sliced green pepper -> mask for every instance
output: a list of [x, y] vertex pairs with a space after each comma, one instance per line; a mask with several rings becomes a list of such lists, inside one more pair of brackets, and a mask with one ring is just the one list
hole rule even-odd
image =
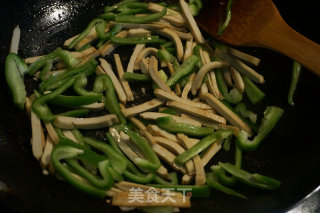
[[59, 95], [48, 101], [48, 103], [52, 104], [53, 105], [65, 107], [71, 107], [71, 108], [75, 107], [79, 107], [85, 105], [87, 105], [101, 101], [103, 97], [101, 94], [94, 94], [96, 95], [77, 96], [69, 96]]
[[97, 45], [97, 48], [99, 48], [109, 39], [114, 36], [119, 32], [122, 30], [122, 25], [116, 24], [111, 30], [102, 36], [103, 35], [100, 35], [100, 39], [101, 39]]
[[129, 181], [130, 181], [141, 184], [147, 184], [153, 181], [155, 175], [152, 173], [147, 174], [143, 175], [137, 175], [132, 173], [128, 171], [125, 171], [123, 174], [124, 177]]
[[185, 76], [186, 76], [192, 72], [196, 64], [198, 63], [199, 59], [197, 56], [193, 55], [192, 55], [183, 62], [181, 66], [178, 67], [170, 78], [168, 79], [167, 84], [171, 89], [179, 80]]
[[123, 78], [125, 79], [123, 80], [130, 81], [136, 81], [147, 82], [151, 82], [152, 80], [152, 78], [148, 75], [144, 74], [136, 73], [125, 72]]
[[189, 149], [184, 152], [176, 157], [175, 160], [176, 163], [180, 165], [184, 164], [185, 162], [189, 160], [202, 151], [218, 140], [223, 139], [227, 137], [232, 134], [232, 131], [228, 130], [222, 130], [215, 132], [202, 139], [196, 144]]
[[151, 43], [156, 44], [160, 44], [165, 43], [165, 40], [160, 38], [156, 35], [152, 35], [154, 36], [147, 36], [129, 37], [120, 37], [112, 36], [110, 39], [113, 43], [118, 44], [126, 44], [130, 45], [141, 44], [149, 44]]
[[139, 24], [152, 22], [156, 21], [160, 19], [167, 13], [167, 9], [164, 7], [162, 11], [160, 12], [148, 15], [142, 16], [137, 17], [137, 16], [118, 15], [115, 16], [115, 20], [116, 22], [129, 23], [137, 23]]
[[5, 66], [5, 72], [6, 80], [12, 93], [13, 99], [14, 104], [20, 108], [20, 109], [24, 109], [24, 107], [26, 99], [26, 91], [22, 73], [26, 72], [27, 67], [23, 60], [17, 55], [13, 53], [11, 53], [6, 57]]
[[46, 78], [48, 77], [46, 77], [50, 70], [52, 69], [53, 65], [53, 60], [49, 60], [47, 61], [46, 61], [42, 70], [40, 74], [40, 78], [43, 82]]
[[90, 95], [95, 96], [100, 95], [91, 91], [87, 91], [85, 88], [87, 84], [87, 78], [82, 72], [76, 79], [73, 85], [73, 88], [75, 92], [79, 95], [85, 96], [89, 96]]
[[235, 111], [240, 114], [244, 117], [249, 119], [252, 123], [256, 123], [257, 119], [257, 114], [253, 113], [252, 111], [248, 110], [245, 104], [245, 103], [242, 102], [242, 103], [237, 104], [235, 108]]
[[283, 109], [276, 107], [272, 106], [268, 106], [264, 112], [264, 117], [259, 128], [258, 133], [252, 141], [248, 140], [248, 135], [245, 131], [241, 130], [237, 137], [237, 143], [241, 150], [247, 151], [251, 151], [256, 150], [265, 137], [270, 133], [275, 126], [282, 115], [284, 111]]
[[107, 110], [111, 113], [116, 115], [117, 116], [120, 123], [121, 124], [126, 124], [126, 120], [121, 111], [118, 100], [116, 96], [115, 90], [111, 78], [107, 75], [98, 75], [95, 80], [94, 84], [93, 91], [100, 94], [104, 91], [106, 91], [105, 104]]
[[112, 6], [105, 6], [104, 8], [104, 12], [111, 12], [119, 8], [119, 7], [128, 3], [140, 1], [138, 0], [124, 0], [122, 1], [118, 2], [120, 3], [115, 4]]
[[83, 150], [75, 147], [64, 145], [59, 145], [55, 147], [54, 148], [51, 156], [52, 164], [53, 166], [59, 175], [71, 185], [75, 188], [85, 193], [102, 199], [105, 198], [107, 190], [103, 190], [96, 187], [89, 183], [84, 179], [80, 179], [65, 165], [61, 162], [61, 160], [70, 159], [74, 158], [84, 153]]
[[54, 120], [55, 116], [54, 116], [46, 105], [47, 102], [53, 99], [65, 91], [70, 87], [72, 86], [75, 80], [75, 78], [71, 78], [68, 82], [57, 89], [49, 93], [36, 98], [32, 103], [32, 111], [34, 111], [40, 119], [44, 120], [45, 121], [50, 121]]
[[76, 109], [74, 110], [68, 111], [61, 113], [55, 115], [60, 116], [75, 117], [82, 117], [88, 114], [89, 112], [89, 110], [87, 109]]
[[232, 9], [231, 11], [232, 8], [233, 0], [228, 0], [226, 11], [226, 18], [224, 22], [219, 26], [217, 34], [219, 36], [221, 36], [229, 24], [229, 23], [231, 19], [232, 13], [231, 14]]
[[187, 124], [183, 123], [179, 123], [175, 121], [172, 117], [161, 117], [156, 119], [156, 122], [159, 127], [169, 132], [174, 133], [182, 133], [187, 135], [194, 136], [198, 137], [205, 136], [212, 134], [214, 132], [214, 128], [208, 127], [204, 127]]
[[176, 57], [173, 56], [170, 52], [165, 49], [161, 49], [159, 50], [158, 50], [157, 54], [160, 60], [163, 61], [172, 63], [173, 65], [174, 70], [178, 69], [178, 68], [180, 65]]
[[292, 106], [294, 106], [294, 102], [293, 99], [294, 93], [296, 89], [300, 74], [301, 70], [301, 64], [297, 63], [299, 62], [294, 61], [293, 64], [292, 70], [292, 74], [290, 86], [288, 96], [288, 103]]
[[177, 174], [176, 172], [172, 172], [169, 174], [170, 180], [170, 181], [165, 180], [158, 175], [156, 174], [154, 178], [154, 182], [158, 183], [156, 184], [167, 185], [177, 185], [178, 183], [178, 179]]
[[229, 188], [224, 186], [218, 182], [217, 177], [212, 173], [214, 172], [209, 172], [211, 173], [207, 173], [207, 177], [206, 181], [208, 185], [209, 186], [222, 192], [226, 194], [227, 194], [244, 199], [247, 199], [247, 197]]
[[169, 107], [164, 109], [158, 112], [171, 115], [177, 115], [177, 113], [175, 109]]
[[252, 104], [256, 104], [262, 100], [265, 96], [265, 94], [246, 76], [245, 75], [241, 75], [245, 86], [245, 93], [249, 99]]
[[219, 166], [220, 166], [228, 172], [234, 176], [242, 182], [250, 186], [261, 189], [266, 190], [276, 190], [281, 184], [281, 182], [275, 179], [258, 174], [257, 173], [253, 174], [238, 168], [228, 163], [221, 163], [220, 161]]

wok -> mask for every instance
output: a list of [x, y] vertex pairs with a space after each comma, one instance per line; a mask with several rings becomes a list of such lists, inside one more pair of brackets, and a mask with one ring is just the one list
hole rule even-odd
[[[29, 120], [25, 113], [14, 107], [4, 78], [4, 60], [7, 53], [12, 31], [15, 25], [19, 24], [22, 31], [22, 36], [19, 54], [23, 57], [45, 54], [62, 45], [64, 40], [80, 32], [102, 9], [102, 5], [115, 3], [114, 1], [92, 0], [0, 0], [0, 42], [1, 46], [0, 57], [1, 82], [0, 101], [0, 180], [8, 186], [6, 192], [0, 190], [0, 212], [121, 212], [118, 208], [106, 204], [104, 200], [97, 200], [80, 193], [72, 188], [66, 183], [50, 175], [46, 176], [42, 174], [39, 164], [32, 155], [30, 143], [31, 130]], [[292, 60], [286, 57], [265, 49], [246, 48], [246, 51], [259, 57], [263, 60], [257, 69], [265, 76], [266, 83], [260, 87], [266, 92], [267, 96], [264, 101], [257, 106], [255, 110], [261, 113], [266, 105], [276, 105], [285, 109], [285, 113], [275, 129], [263, 143], [257, 151], [244, 153], [244, 169], [273, 177], [279, 179], [282, 183], [281, 187], [275, 192], [265, 192], [240, 186], [236, 189], [242, 192], [248, 196], [248, 200], [242, 200], [214, 191], [210, 199], [194, 199], [192, 210], [188, 209], [182, 212], [283, 212], [287, 210], [313, 190], [320, 184], [320, 147], [318, 122], [320, 118], [319, 113], [320, 103], [318, 99], [320, 88], [320, 79], [310, 72], [303, 69], [295, 97], [296, 106], [292, 107], [287, 104], [287, 94], [290, 81]], [[287, 23], [300, 32], [320, 44], [320, 33], [316, 24], [319, 16], [318, 9], [314, 7], [311, 0], [301, 2], [276, 0], [275, 2]], [[306, 204], [308, 211], [319, 211], [319, 194], [315, 194], [314, 203]], [[218, 154], [213, 162], [230, 160], [234, 157], [231, 152]], [[28, 92], [32, 92], [33, 86], [28, 86]]]

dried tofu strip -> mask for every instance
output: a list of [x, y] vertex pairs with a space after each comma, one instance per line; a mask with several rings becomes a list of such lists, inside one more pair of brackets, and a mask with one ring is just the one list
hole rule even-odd
[[125, 71], [130, 72], [132, 73], [134, 69], [134, 65], [137, 58], [142, 49], [145, 47], [145, 44], [137, 44], [130, 58], [127, 68], [127, 70]]
[[178, 140], [176, 136], [176, 135], [170, 133], [164, 130], [159, 128], [158, 126], [149, 124], [147, 127], [147, 131], [154, 136], [159, 136], [164, 137], [173, 141], [178, 142]]
[[[118, 45], [113, 43], [110, 41], [109, 41], [104, 44], [104, 45], [100, 47], [98, 51], [99, 51], [101, 56], [104, 57], [107, 55], [108, 55], [114, 50], [115, 50]], [[124, 37], [129, 33], [126, 31], [119, 31], [121, 32], [117, 33], [116, 37]]]
[[146, 111], [152, 110], [157, 108], [166, 103], [158, 99], [153, 99], [149, 101], [139, 105], [128, 108], [123, 109], [122, 112], [125, 117], [131, 117]]
[[149, 58], [142, 58], [140, 61], [139, 65], [140, 65], [141, 72], [144, 74], [149, 74]]
[[191, 13], [187, 4], [184, 0], [179, 0], [180, 6], [182, 10], [182, 15], [183, 13], [186, 22], [195, 39], [197, 42], [202, 44], [205, 43], [205, 40], [201, 33], [201, 32], [194, 18]]
[[250, 134], [252, 134], [252, 131], [250, 127], [244, 122], [232, 111], [216, 98], [212, 95], [208, 93], [207, 94], [203, 94], [201, 98], [203, 99], [210, 105], [219, 113], [223, 115], [231, 124], [239, 128], [244, 130]]
[[125, 80], [124, 79], [124, 72], [121, 60], [119, 55], [118, 54], [114, 54], [115, 63], [116, 65], [119, 78], [120, 81], [125, 92], [127, 97], [127, 101], [133, 101], [134, 99], [134, 97], [131, 89], [129, 83]]
[[[161, 18], [176, 26], [185, 26], [185, 21], [183, 17], [180, 13], [169, 8], [167, 8], [167, 14], [163, 17]], [[148, 6], [148, 10], [150, 10], [154, 12], [162, 12], [164, 7], [158, 4], [153, 3], [149, 3]]]
[[230, 47], [227, 47], [228, 51], [228, 53], [229, 53], [234, 56], [246, 62], [252, 64], [250, 65], [258, 66], [260, 62], [260, 59], [256, 57], [240, 51]]
[[54, 121], [54, 125], [59, 128], [66, 129], [95, 129], [109, 127], [118, 122], [117, 116], [113, 114], [108, 114], [110, 115], [98, 116], [100, 117], [81, 118], [77, 118], [62, 116], [56, 116], [55, 120]]
[[183, 175], [182, 180], [182, 185], [190, 185], [194, 179], [194, 175], [190, 175], [187, 174]]
[[[195, 177], [195, 185], [204, 185], [206, 182], [206, 176], [203, 164], [199, 155], [197, 155], [192, 158], [195, 168], [195, 173], [196, 173]], [[181, 145], [183, 145], [185, 149], [190, 149], [193, 145], [187, 136], [183, 134], [178, 134], [177, 136], [179, 140]]]
[[146, 126], [138, 119], [134, 117], [130, 117], [129, 120], [137, 127], [141, 130], [146, 130]]
[[83, 58], [82, 57], [82, 61], [77, 65], [76, 66], [78, 67], [84, 64], [85, 64], [91, 60], [96, 58], [100, 55], [100, 51], [98, 50], [95, 51], [89, 54]]
[[197, 74], [193, 73], [190, 78], [188, 82], [185, 86], [182, 92], [181, 98], [188, 100], [186, 99], [188, 99], [188, 95], [190, 91], [194, 80], [196, 75]]
[[103, 103], [92, 103], [94, 104], [85, 105], [81, 106], [81, 108], [88, 109], [94, 111], [100, 111], [105, 109], [105, 104]]
[[170, 165], [173, 169], [180, 172], [184, 174], [188, 173], [187, 172], [185, 168], [178, 165], [174, 162], [174, 160], [176, 157], [176, 156], [162, 146], [158, 144], [156, 144], [152, 146], [153, 151], [164, 161]]
[[31, 107], [32, 103], [29, 97], [26, 97], [25, 106], [26, 112], [29, 117], [31, 117]]
[[70, 130], [64, 130], [62, 131], [65, 136], [66, 137], [71, 140], [75, 142], [76, 143], [78, 143], [78, 141]]
[[128, 32], [128, 36], [130, 37], [145, 36], [150, 36], [151, 34], [151, 32], [152, 31], [148, 30], [141, 28], [138, 28], [134, 29], [129, 29]]
[[191, 33], [186, 33], [173, 29], [169, 29], [172, 31], [176, 33], [180, 38], [180, 39], [184, 40], [189, 41], [193, 39], [193, 37]]
[[160, 89], [156, 89], [155, 91], [154, 89], [154, 94], [160, 99], [162, 99], [166, 101], [173, 101], [180, 102], [182, 104], [197, 108], [202, 109], [211, 109], [212, 107], [204, 103], [198, 102], [200, 103], [197, 103], [187, 100], [175, 95], [176, 94], [166, 92], [166, 91]]
[[240, 129], [237, 127], [229, 125], [221, 124], [220, 124], [216, 122], [208, 120], [194, 116], [187, 114], [181, 114], [181, 117], [200, 122], [203, 125], [201, 126], [212, 127], [217, 130], [232, 130], [235, 136], [236, 135], [239, 133]]
[[177, 58], [179, 61], [183, 61], [184, 50], [183, 47], [182, 42], [179, 36], [173, 31], [167, 28], [164, 28], [164, 29], [156, 31], [159, 34], [163, 36], [167, 37], [172, 40], [175, 44], [177, 53]]
[[225, 62], [215, 61], [204, 65], [199, 71], [193, 83], [192, 88], [192, 94], [195, 95], [197, 91], [201, 87], [204, 76], [210, 71], [214, 69], [228, 67], [229, 65], [229, 64]]
[[153, 56], [152, 55], [149, 61], [149, 73], [153, 81], [162, 89], [167, 92], [171, 92], [171, 90], [167, 84], [163, 81], [158, 71], [158, 63], [157, 59]]
[[173, 25], [169, 22], [167, 20], [161, 19], [156, 22], [151, 22], [151, 23], [157, 24], [161, 26], [163, 26], [163, 28], [167, 28], [177, 31], [185, 33], [187, 33], [190, 31], [186, 29], [185, 26], [177, 26]]
[[207, 85], [203, 83], [201, 86], [200, 92], [200, 96], [203, 94], [208, 93], [208, 89]]
[[223, 69], [223, 75], [224, 79], [228, 86], [233, 87], [234, 85], [232, 79], [231, 72], [230, 74], [230, 69]]
[[235, 68], [231, 67], [230, 70], [231, 75], [234, 82], [235, 87], [242, 93], [244, 92], [245, 86], [241, 75]]
[[46, 139], [46, 144], [40, 161], [40, 165], [42, 169], [48, 168], [49, 164], [50, 166], [51, 158], [51, 154], [53, 147], [53, 143], [54, 143], [49, 135], [48, 135]]
[[192, 49], [193, 42], [193, 38], [192, 38], [188, 40], [187, 40], [185, 44], [185, 48], [184, 59], [185, 60], [190, 57], [193, 53], [192, 54], [193, 48]]
[[101, 66], [105, 72], [110, 77], [112, 81], [117, 94], [119, 99], [121, 103], [125, 104], [127, 99], [126, 93], [125, 92], [120, 82], [114, 73], [111, 67], [111, 66], [105, 59], [101, 58], [99, 60], [101, 64]]
[[157, 55], [158, 49], [151, 47], [147, 47], [149, 48], [146, 48], [140, 51], [140, 52], [137, 57], [135, 62], [134, 67], [135, 70], [139, 69], [139, 64], [141, 59], [142, 60], [144, 58], [145, 58], [150, 55], [158, 56]]
[[[167, 103], [167, 106], [170, 106], [182, 111], [186, 113], [191, 114], [195, 116], [210, 120], [214, 121], [219, 123], [226, 124], [226, 120], [225, 118], [215, 114], [207, 112], [207, 111], [197, 108], [186, 105], [183, 105], [179, 102], [173, 101], [171, 101]], [[218, 109], [217, 111], [219, 112]]]
[[201, 159], [201, 162], [203, 166], [204, 168], [214, 156], [218, 153], [222, 146], [222, 141], [219, 140], [214, 143], [206, 150]]
[[106, 195], [109, 197], [113, 197], [118, 193], [122, 192], [124, 191], [117, 188], [113, 187], [107, 191]]
[[164, 117], [170, 117], [174, 120], [179, 123], [184, 123], [196, 126], [201, 126], [201, 123], [199, 122], [188, 119], [183, 118], [178, 116], [162, 113], [154, 112], [143, 112], [145, 113], [141, 113], [140, 116], [141, 117], [144, 119], [149, 120], [156, 120], [157, 118]]
[[54, 144], [58, 144], [59, 140], [59, 137], [55, 130], [53, 126], [50, 122], [45, 122], [45, 125], [48, 135], [51, 139], [51, 140]]
[[45, 146], [45, 137], [43, 131], [42, 124], [41, 126], [41, 121], [36, 114], [32, 111], [31, 112], [31, 121], [32, 135], [31, 142], [32, 148], [32, 152], [34, 156], [37, 160], [40, 160], [43, 153], [43, 149]]
[[[182, 146], [175, 142], [163, 137], [155, 137], [157, 144], [161, 145], [162, 146], [172, 153], [176, 155], [176, 156], [181, 154], [185, 152], [186, 147], [184, 149]], [[195, 168], [194, 164], [192, 160], [188, 160], [185, 164], [186, 169], [188, 174], [191, 175], [193, 175], [195, 172]]]

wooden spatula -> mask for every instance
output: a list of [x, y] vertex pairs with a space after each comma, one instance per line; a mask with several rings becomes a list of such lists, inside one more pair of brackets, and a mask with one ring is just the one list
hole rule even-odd
[[232, 8], [232, 17], [228, 27], [220, 37], [216, 35], [220, 19], [224, 20], [226, 9], [226, 0], [209, 0], [200, 13], [199, 17], [197, 17], [197, 22], [200, 27], [216, 38], [224, 42], [232, 45], [243, 46], [261, 47], [268, 48], [283, 54], [297, 61], [318, 75], [320, 75], [320, 45], [317, 44], [298, 33], [285, 23], [274, 3], [270, 0], [234, 0]]

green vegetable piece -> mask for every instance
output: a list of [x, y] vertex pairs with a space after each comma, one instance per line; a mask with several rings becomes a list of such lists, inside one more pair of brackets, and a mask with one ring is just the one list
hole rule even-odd
[[129, 45], [142, 44], [150, 44], [152, 43], [157, 44], [161, 44], [165, 42], [165, 40], [164, 39], [160, 39], [159, 36], [155, 35], [151, 36], [147, 36], [131, 37], [120, 37], [112, 36], [110, 40], [114, 43], [117, 44], [125, 44]]
[[196, 4], [190, 3], [192, 4], [188, 4], [189, 9], [192, 15], [193, 16], [197, 16], [199, 13], [200, 9], [198, 8]]
[[24, 109], [24, 107], [26, 99], [26, 91], [23, 78], [23, 74], [21, 73], [25, 73], [26, 67], [27, 69], [26, 65], [22, 59], [17, 55], [13, 53], [11, 53], [6, 57], [5, 66], [5, 75], [7, 83], [11, 91], [13, 97], [13, 101], [15, 105], [21, 109]]
[[86, 87], [87, 83], [87, 78], [82, 72], [76, 79], [73, 85], [73, 88], [75, 92], [79, 95], [84, 96], [91, 96], [89, 95], [95, 96], [100, 95], [91, 91], [86, 91], [88, 90], [84, 89]]
[[167, 9], [164, 6], [164, 8], [161, 12], [150, 14], [151, 15], [140, 16], [136, 17], [138, 16], [121, 15], [117, 15], [115, 16], [115, 20], [116, 22], [127, 23], [135, 23], [139, 24], [152, 22], [157, 21], [160, 19], [167, 13]]
[[156, 119], [157, 125], [161, 128], [169, 132], [174, 133], [182, 133], [190, 136], [194, 136], [198, 137], [205, 136], [212, 134], [214, 132], [214, 128], [207, 127], [203, 127], [187, 124], [183, 123], [179, 123], [175, 121], [172, 117], [161, 117]]
[[108, 32], [102, 36], [100, 35], [101, 38], [99, 39], [101, 39], [97, 45], [98, 49], [99, 48], [109, 39], [114, 36], [119, 32], [122, 30], [122, 26], [118, 24], [116, 25]]
[[171, 115], [177, 115], [176, 110], [170, 107], [166, 108], [161, 111], [158, 112], [163, 113]]
[[179, 165], [181, 165], [192, 158], [199, 153], [204, 150], [212, 144], [218, 140], [223, 139], [227, 137], [232, 134], [232, 131], [228, 130], [221, 130], [216, 132], [215, 132], [202, 139], [196, 144], [189, 149], [184, 152], [176, 157], [175, 160], [175, 162]]
[[94, 94], [96, 95], [77, 96], [69, 96], [59, 95], [48, 101], [48, 103], [52, 104], [53, 105], [65, 107], [70, 107], [70, 108], [83, 106], [84, 105], [88, 105], [96, 102], [101, 101], [103, 96], [100, 94]]
[[70, 87], [72, 86], [75, 80], [75, 78], [71, 78], [68, 82], [57, 89], [49, 93], [36, 98], [32, 103], [32, 111], [36, 113], [39, 118], [45, 121], [50, 121], [54, 120], [55, 116], [54, 116], [46, 105], [47, 102], [53, 99], [65, 91]]
[[66, 181], [75, 188], [85, 193], [102, 199], [106, 197], [105, 196], [107, 191], [106, 189], [103, 190], [96, 187], [86, 181], [82, 180], [77, 177], [78, 175], [73, 172], [69, 167], [64, 165], [61, 161], [61, 160], [70, 159], [74, 158], [84, 153], [82, 149], [70, 146], [64, 145], [59, 145], [55, 147], [54, 148], [51, 155], [52, 163], [52, 164], [58, 174]]
[[136, 73], [125, 72], [123, 78], [125, 79], [123, 80], [130, 81], [136, 81], [147, 82], [151, 82], [152, 80], [152, 78], [148, 75], [144, 74]]
[[42, 81], [46, 79], [48, 77], [46, 77], [47, 75], [51, 70], [53, 66], [53, 60], [50, 60], [46, 61], [46, 62], [40, 74], [40, 78]]
[[227, 187], [226, 187], [219, 183], [217, 179], [213, 173], [211, 172], [212, 173], [207, 173], [207, 179], [206, 181], [208, 185], [209, 186], [222, 192], [226, 194], [230, 195], [244, 199], [247, 199], [247, 197]]
[[124, 0], [122, 1], [118, 2], [120, 3], [115, 4], [112, 6], [105, 6], [104, 8], [104, 12], [111, 12], [115, 10], [121, 6], [127, 4], [127, 3], [136, 2], [140, 0]]
[[61, 113], [57, 114], [57, 116], [61, 116], [74, 117], [82, 117], [88, 114], [89, 112], [89, 110], [87, 109], [77, 109], [69, 111], [68, 111]]
[[176, 69], [172, 76], [168, 79], [167, 84], [171, 89], [180, 79], [181, 79], [185, 76], [186, 76], [192, 72], [194, 67], [198, 63], [199, 59], [197, 56], [193, 55], [192, 55], [183, 62], [181, 66]]
[[252, 123], [256, 123], [257, 119], [257, 114], [253, 113], [253, 112], [249, 110], [248, 111], [246, 105], [244, 103], [240, 103], [236, 105], [235, 110], [236, 112], [240, 114], [244, 117], [249, 119]]
[[236, 167], [231, 164], [227, 163], [221, 163], [220, 161], [219, 166], [220, 166], [228, 172], [236, 177], [239, 181], [243, 182], [243, 183], [256, 188], [266, 190], [276, 190], [281, 184], [281, 182], [275, 179], [265, 176], [256, 173], [252, 174], [246, 171]]
[[233, 0], [228, 0], [226, 11], [226, 18], [224, 22], [219, 26], [217, 34], [219, 36], [221, 36], [225, 30], [228, 26], [232, 16], [232, 8]]
[[292, 106], [294, 106], [294, 102], [293, 99], [294, 93], [296, 89], [300, 74], [301, 70], [301, 64], [297, 63], [299, 62], [294, 61], [293, 64], [292, 70], [292, 74], [290, 86], [288, 96], [288, 103]]
[[173, 56], [170, 52], [165, 49], [160, 49], [157, 54], [160, 60], [162, 61], [169, 62], [173, 64], [174, 70], [178, 69], [178, 68], [180, 65], [176, 57]]
[[245, 93], [249, 99], [252, 104], [256, 104], [262, 100], [265, 96], [265, 94], [246, 76], [244, 75], [242, 75], [242, 78], [244, 82], [245, 88]]
[[116, 96], [114, 86], [111, 79], [108, 75], [100, 75], [95, 78], [94, 86], [93, 91], [100, 94], [104, 91], [106, 91], [105, 104], [107, 110], [111, 113], [116, 115], [119, 121], [122, 125], [126, 124], [126, 120], [121, 111], [118, 100]]
[[128, 171], [125, 171], [123, 174], [124, 177], [129, 181], [130, 181], [141, 184], [147, 184], [153, 181], [154, 177], [154, 175], [155, 174], [151, 173], [144, 175], [136, 175]]
[[241, 130], [237, 137], [237, 143], [241, 150], [246, 151], [251, 151], [256, 150], [265, 137], [270, 133], [275, 126], [282, 115], [284, 111], [283, 109], [273, 106], [268, 106], [264, 112], [264, 117], [259, 128], [258, 133], [252, 141], [248, 140], [248, 135], [245, 131]]
[[165, 180], [158, 175], [155, 175], [154, 180], [154, 182], [158, 183], [156, 184], [167, 185], [174, 185], [178, 184], [178, 179], [177, 174], [176, 172], [172, 172], [168, 175], [170, 176], [170, 181]]

